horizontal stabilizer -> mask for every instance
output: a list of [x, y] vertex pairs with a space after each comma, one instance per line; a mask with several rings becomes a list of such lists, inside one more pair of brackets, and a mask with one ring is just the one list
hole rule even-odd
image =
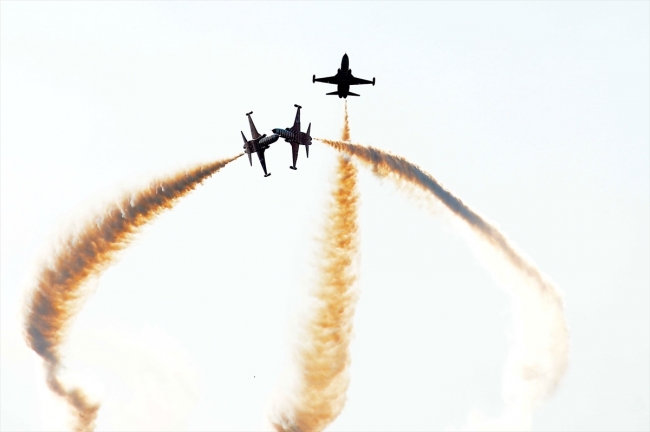
[[360, 95], [355, 93], [349, 92], [348, 91], [348, 95], [351, 96], [360, 96]]
[[335, 92], [327, 93], [325, 94], [327, 95], [339, 95], [338, 91], [333, 91]]

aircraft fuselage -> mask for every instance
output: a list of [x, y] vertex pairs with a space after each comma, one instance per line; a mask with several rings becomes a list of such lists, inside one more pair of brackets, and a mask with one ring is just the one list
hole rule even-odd
[[301, 144], [307, 144], [307, 145], [311, 144], [311, 137], [303, 132], [296, 133], [288, 129], [277, 128], [272, 130], [274, 134], [276, 134], [283, 138], [288, 142], [295, 142]]
[[339, 81], [337, 87], [337, 91], [339, 94], [339, 98], [346, 98], [349, 93], [351, 77], [351, 71], [349, 68], [349, 59], [346, 53], [344, 55], [341, 62], [341, 68], [337, 70], [337, 74]]

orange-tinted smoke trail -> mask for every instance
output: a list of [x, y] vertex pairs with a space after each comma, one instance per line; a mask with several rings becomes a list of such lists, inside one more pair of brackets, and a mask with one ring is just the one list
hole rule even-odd
[[337, 417], [344, 407], [346, 394], [349, 383], [348, 368], [350, 361], [349, 349], [356, 296], [353, 289], [356, 278], [354, 265], [358, 247], [357, 222], [357, 170], [349, 158], [342, 156], [338, 159], [337, 181], [333, 192], [322, 243], [320, 277], [314, 294], [317, 304], [307, 324], [305, 339], [298, 354], [300, 374], [298, 389], [288, 409], [279, 415], [279, 419], [272, 421], [276, 431], [321, 431]]
[[568, 363], [568, 333], [562, 296], [554, 285], [530, 260], [525, 258], [502, 233], [446, 189], [429, 174], [401, 157], [388, 154], [378, 149], [339, 141], [320, 139], [324, 143], [350, 156], [354, 156], [367, 165], [379, 176], [414, 185], [431, 194], [446, 206], [452, 213], [463, 221], [503, 259], [509, 269], [515, 269], [517, 282], [508, 286], [513, 300], [515, 320], [515, 347], [511, 353], [504, 383], [504, 397], [506, 401], [506, 411], [512, 411], [512, 416], [521, 417], [514, 420], [516, 428], [530, 428], [530, 415], [534, 407], [553, 393], [564, 374]]
[[[348, 156], [339, 156], [336, 177], [336, 183], [332, 193], [321, 243], [319, 278], [313, 295], [317, 303], [307, 322], [304, 341], [298, 353], [299, 371], [299, 382], [297, 391], [287, 409], [271, 422], [277, 431], [299, 431], [304, 432], [321, 431], [338, 417], [345, 404], [347, 389], [349, 385], [348, 368], [350, 361], [349, 349], [356, 296], [353, 287], [356, 280], [355, 260], [358, 253], [357, 194], [357, 170]], [[346, 100], [342, 138], [349, 141], [350, 133]]]
[[347, 99], [345, 102], [344, 127], [343, 125], [342, 136], [342, 140], [345, 141], [349, 141], [350, 139], [350, 131], [348, 114]]
[[39, 270], [26, 307], [25, 335], [28, 345], [44, 360], [48, 386], [55, 393], [64, 398], [74, 411], [76, 421], [74, 428], [79, 431], [93, 430], [99, 407], [96, 403], [91, 403], [81, 389], [68, 387], [61, 381], [59, 373], [62, 366], [60, 348], [70, 321], [79, 309], [84, 293], [82, 288], [89, 278], [97, 276], [112, 264], [119, 251], [127, 247], [140, 227], [149, 222], [164, 210], [172, 207], [178, 200], [230, 162], [238, 158], [242, 155], [196, 167], [150, 183], [146, 187], [123, 196], [99, 215], [91, 218], [75, 233], [71, 233], [59, 244], [48, 262], [43, 264]]
[[517, 268], [536, 280], [543, 289], [553, 291], [554, 289], [543, 277], [540, 272], [534, 265], [523, 258], [508, 241], [506, 237], [460, 200], [448, 191], [429, 174], [425, 172], [416, 165], [399, 156], [392, 155], [372, 147], [332, 140], [318, 139], [332, 147], [349, 155], [354, 156], [371, 167], [376, 174], [381, 177], [393, 177], [399, 180], [405, 181], [419, 187], [432, 194], [437, 198], [451, 211], [463, 220], [486, 240], [499, 249]]

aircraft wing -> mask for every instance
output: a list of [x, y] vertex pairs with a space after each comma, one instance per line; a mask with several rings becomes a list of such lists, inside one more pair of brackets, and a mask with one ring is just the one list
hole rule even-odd
[[300, 123], [300, 111], [301, 107], [296, 104], [297, 110], [296, 116], [295, 118], [293, 127], [290, 129], [296, 133], [299, 133], [301, 128]]
[[352, 76], [350, 80], [350, 85], [373, 84], [371, 85], [374, 85], [375, 83], [374, 77], [372, 81], [371, 81], [359, 78]]
[[337, 84], [339, 83], [339, 79], [337, 75], [335, 76], [333, 76], [321, 78], [313, 78], [313, 82], [320, 82], [333, 84]]
[[252, 112], [246, 114], [248, 118], [252, 137], [253, 141], [261, 136], [258, 132], [255, 126], [251, 117], [251, 114], [254, 112], [250, 111]]

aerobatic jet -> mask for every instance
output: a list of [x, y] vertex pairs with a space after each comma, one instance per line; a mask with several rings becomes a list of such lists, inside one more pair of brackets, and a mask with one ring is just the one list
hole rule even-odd
[[353, 85], [370, 84], [375, 85], [375, 78], [373, 77], [372, 81], [354, 77], [351, 70], [349, 67], [349, 60], [347, 54], [344, 54], [342, 59], [341, 66], [338, 70], [336, 75], [334, 76], [322, 78], [317, 78], [313, 74], [313, 83], [318, 82], [328, 83], [337, 85], [337, 91], [325, 94], [327, 95], [337, 95], [341, 98], [347, 98], [348, 95], [357, 96], [361, 95], [349, 91], [350, 86]]
[[293, 165], [289, 167], [296, 171], [296, 162], [298, 157], [299, 147], [302, 143], [305, 147], [307, 158], [309, 154], [309, 147], [313, 141], [310, 135], [311, 122], [306, 132], [301, 132], [300, 113], [301, 106], [296, 104], [293, 106], [297, 107], [297, 111], [293, 127], [284, 129], [278, 128], [272, 130], [274, 133], [285, 139], [285, 141], [290, 143], [292, 147]]
[[267, 137], [266, 134], [261, 135], [258, 133], [251, 117], [252, 111], [246, 114], [248, 118], [251, 131], [252, 139], [248, 141], [242, 131], [241, 132], [244, 143], [245, 152], [248, 156], [251, 167], [252, 165], [252, 160], [251, 153], [256, 152], [258, 156], [265, 175], [266, 178], [272, 174], [267, 172], [265, 161], [264, 152], [273, 143], [278, 140], [279, 136], [274, 134]]

